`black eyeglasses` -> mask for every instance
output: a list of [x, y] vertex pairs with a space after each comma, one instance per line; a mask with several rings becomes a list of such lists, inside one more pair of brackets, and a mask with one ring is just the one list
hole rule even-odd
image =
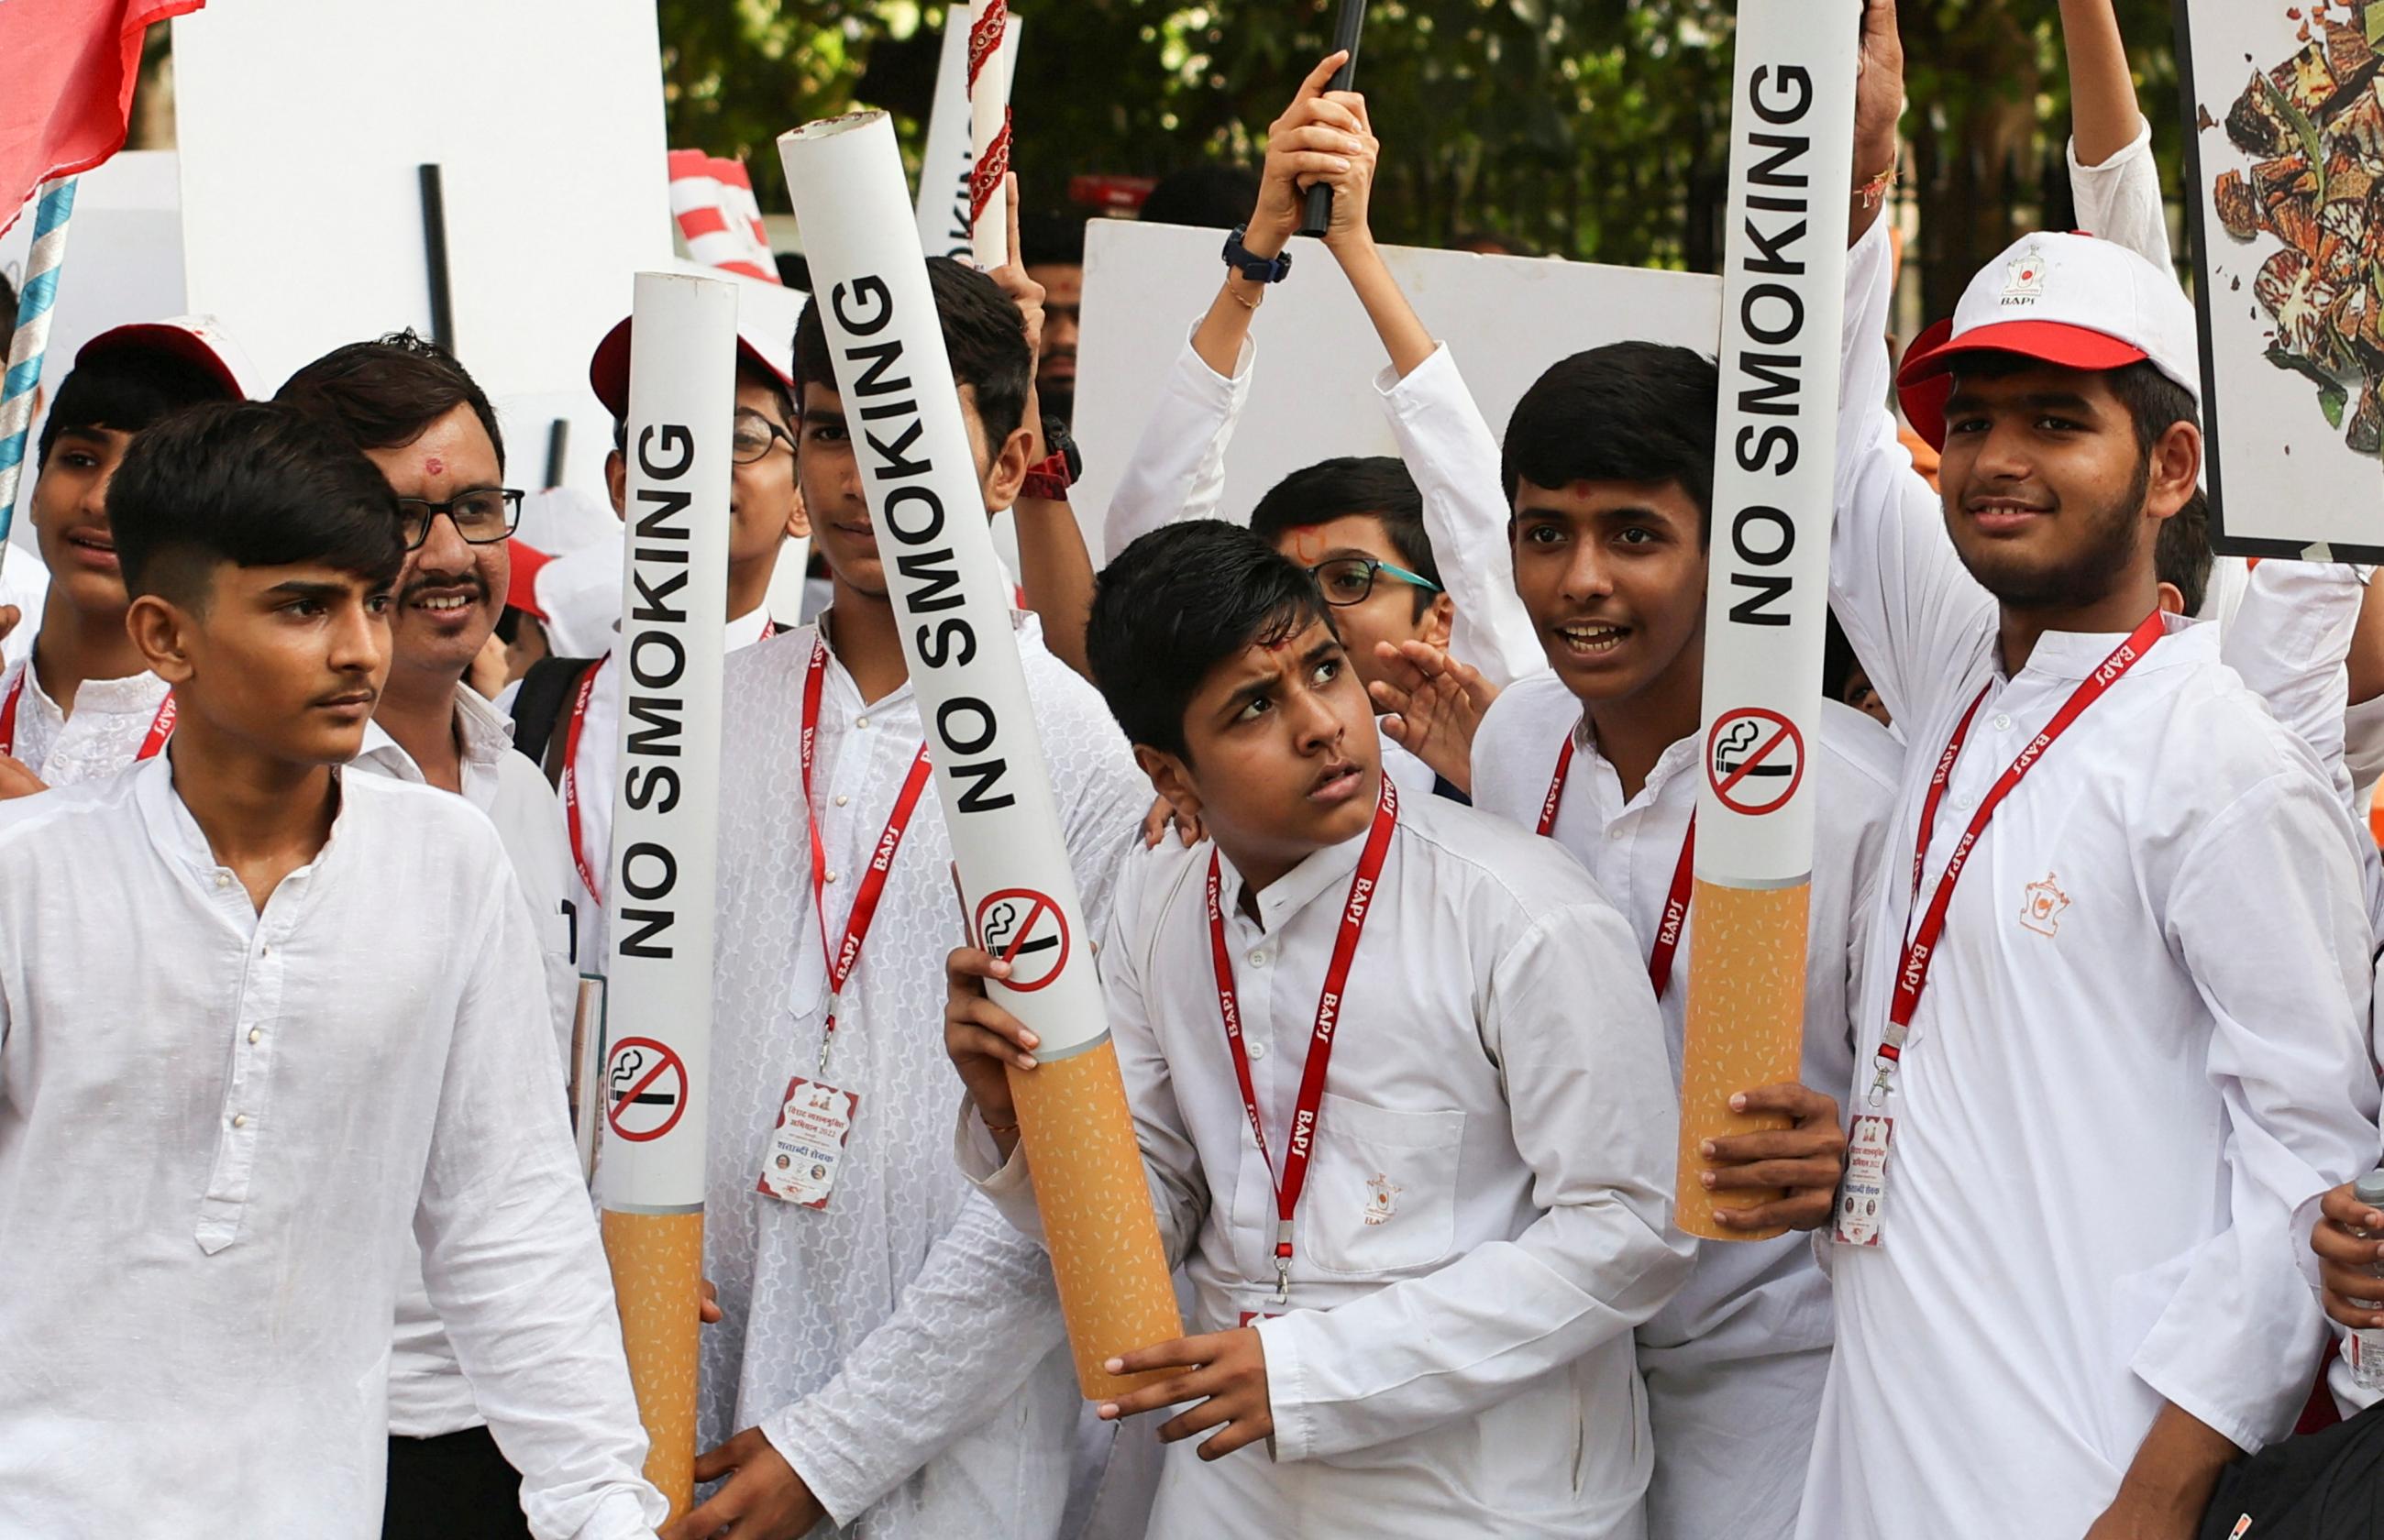
[[1329, 605], [1342, 607], [1358, 604], [1368, 599], [1378, 575], [1386, 575], [1400, 582], [1437, 594], [1442, 586], [1428, 578], [1395, 565], [1370, 558], [1353, 556], [1334, 559], [1308, 568]]
[[732, 431], [731, 442], [732, 459], [736, 465], [752, 465], [764, 459], [776, 442], [784, 441], [790, 453], [795, 450], [795, 441], [787, 429], [756, 413], [748, 411], [738, 414]]
[[418, 549], [426, 540], [438, 515], [447, 515], [461, 539], [470, 544], [492, 544], [509, 538], [517, 528], [525, 491], [516, 489], [486, 488], [468, 491], [442, 503], [400, 497], [401, 532], [407, 550]]

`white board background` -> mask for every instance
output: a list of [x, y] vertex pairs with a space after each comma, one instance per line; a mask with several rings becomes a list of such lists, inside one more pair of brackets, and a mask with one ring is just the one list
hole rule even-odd
[[[32, 441], [37, 443], [47, 406], [80, 348], [92, 338], [115, 326], [171, 317], [186, 311], [180, 231], [180, 186], [176, 155], [169, 151], [124, 152], [80, 178], [43, 377], [43, 412], [31, 422]], [[19, 283], [31, 238], [32, 220], [21, 217], [0, 242], [0, 265]], [[10, 542], [27, 553], [34, 548], [30, 518], [33, 454], [29, 443], [27, 477], [19, 491], [18, 520], [11, 530]]]
[[[1644, 340], [1714, 353], [1720, 338], [1720, 280], [1710, 276], [1406, 247], [1385, 247], [1384, 255], [1427, 327], [1448, 344], [1495, 437], [1502, 436], [1516, 402], [1548, 366], [1574, 353], [1619, 341]], [[1223, 230], [1096, 219], [1088, 224], [1078, 393], [1073, 430], [1086, 464], [1073, 503], [1099, 564], [1102, 513], [1169, 374], [1222, 279]], [[1231, 447], [1223, 514], [1239, 520], [1285, 475], [1327, 457], [1397, 453], [1372, 379], [1388, 359], [1332, 255], [1317, 240], [1295, 239], [1292, 274], [1272, 292], [1254, 318], [1254, 381]]]
[[428, 332], [429, 306], [416, 167], [442, 164], [455, 351], [498, 404], [510, 441], [515, 483], [539, 484], [552, 419], [571, 422], [565, 481], [599, 489], [611, 423], [586, 386], [587, 359], [605, 330], [629, 310], [634, 271], [672, 266], [657, 22], [652, 0], [409, 0], [399, 6], [353, 0], [238, 0], [173, 21], [188, 309], [216, 314], [254, 359], [266, 390], [333, 346], [408, 326]]
[[2216, 217], [2212, 189], [2225, 170], [2249, 172], [2254, 161], [2229, 139], [2223, 120], [2250, 81], [2254, 67], [2265, 71], [2292, 57], [2303, 46], [2283, 0], [2196, 0], [2189, 6], [2193, 72], [2188, 125], [2205, 110], [2214, 126], [2194, 135], [2200, 174], [2188, 157], [2189, 192], [2205, 236], [2198, 257], [2210, 416], [2220, 436], [2213, 491], [2227, 549], [2243, 553], [2286, 554], [2323, 541], [2343, 553], [2384, 547], [2384, 463], [2348, 449], [2345, 431], [2360, 393], [2353, 380], [2341, 428], [2328, 426], [2315, 381], [2266, 362], [2276, 323], [2254, 295], [2259, 267], [2285, 243], [2265, 230], [2248, 244], [2229, 237]]

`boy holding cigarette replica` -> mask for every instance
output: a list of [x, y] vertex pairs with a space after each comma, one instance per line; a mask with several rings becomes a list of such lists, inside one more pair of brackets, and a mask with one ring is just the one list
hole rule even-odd
[[[1629, 1333], [1679, 1285], [1688, 1246], [1666, 1230], [1675, 1109], [1656, 1015], [1629, 928], [1560, 851], [1441, 798], [1402, 798], [1383, 776], [1372, 713], [1312, 580], [1254, 534], [1206, 519], [1146, 536], [1102, 574], [1087, 642], [1096, 677], [1153, 786], [1215, 841], [1165, 850], [1128, 869], [1101, 956], [1105, 994], [1163, 1235], [1195, 1287], [1197, 1335], [1129, 1354], [1111, 1370], [1157, 1377], [1101, 1410], [1114, 1418], [1181, 1402], [1149, 1534], [1441, 1536], [1471, 1533], [1636, 1536], [1649, 1459]], [[1034, 1195], [1016, 1145], [1005, 1065], [1032, 1070], [1035, 1038], [981, 990], [1008, 965], [966, 950], [951, 958], [946, 1044], [972, 1095], [961, 1131], [962, 1164], [1021, 1228], [1037, 1226]]]
[[50, 786], [103, 778], [162, 750], [175, 720], [165, 683], [149, 671], [125, 628], [126, 591], [104, 501], [113, 472], [141, 431], [175, 412], [201, 402], [241, 399], [242, 391], [210, 322], [189, 318], [117, 328], [81, 347], [44, 423], [38, 448], [40, 474], [31, 500], [31, 519], [51, 579], [39, 627], [25, 660], [0, 671], [0, 798], [28, 795]]
[[422, 1276], [481, 1410], [523, 1479], [522, 1503], [540, 1540], [649, 1536], [664, 1506], [639, 1473], [646, 1447], [624, 1361], [608, 1273], [572, 1150], [535, 939], [496, 834], [459, 799], [340, 767], [357, 752], [389, 666], [389, 595], [404, 553], [389, 485], [339, 429], [277, 404], [204, 406], [143, 433], [116, 475], [107, 498], [136, 646], [181, 706], [168, 751], [107, 781], [48, 792], [0, 811], [0, 890], [42, 900], [0, 905], [0, 1532], [25, 1535], [221, 1533], [229, 1521], [263, 1535], [369, 1536], [381, 1515], [391, 1320], [418, 1238]]
[[[867, 1540], [940, 1540], [957, 1534], [1049, 1536], [1059, 1524], [1078, 1405], [1048, 1259], [970, 1190], [946, 1154], [951, 1081], [918, 1025], [939, 1012], [945, 950], [961, 926], [941, 800], [927, 787], [926, 724], [910, 679], [890, 586], [936, 590], [950, 569], [915, 557], [891, 571], [881, 561], [857, 459], [917, 450], [900, 423], [855, 436], [840, 391], [861, 366], [836, 359], [815, 307], [796, 331], [798, 470], [816, 543], [836, 588], [821, 619], [733, 655], [726, 671], [707, 1268], [726, 1320], [706, 1331], [699, 1480], [727, 1480], [671, 1533], [692, 1540], [740, 1517], [768, 1534], [801, 1534], [824, 1518]], [[1104, 920], [1117, 861], [1136, 841], [1150, 795], [1090, 686], [1049, 652], [1031, 616], [1017, 616], [1017, 639], [1076, 877], [1089, 914]], [[984, 274], [940, 258], [927, 264], [987, 511], [1011, 504], [1029, 470], [1031, 354], [1020, 309]], [[771, 1161], [774, 1136], [797, 1082], [853, 1098], [839, 1162], [821, 1185], [796, 1183]]]

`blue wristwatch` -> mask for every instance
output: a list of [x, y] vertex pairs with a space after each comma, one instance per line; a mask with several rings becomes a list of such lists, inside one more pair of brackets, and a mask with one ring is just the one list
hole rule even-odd
[[1287, 249], [1279, 253], [1273, 259], [1261, 258], [1249, 252], [1242, 242], [1248, 227], [1245, 224], [1235, 228], [1224, 243], [1222, 254], [1223, 261], [1248, 280], [1270, 284], [1281, 281], [1291, 270], [1291, 255]]

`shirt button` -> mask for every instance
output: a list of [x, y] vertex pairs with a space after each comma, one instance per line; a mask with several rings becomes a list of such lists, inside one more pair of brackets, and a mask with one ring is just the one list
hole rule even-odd
[[2012, 719], [2008, 714], [1998, 712], [1992, 720], [1993, 727], [1998, 731], [2009, 731], [2012, 726]]
[[230, 1120], [231, 1126], [235, 1128], [244, 1128], [248, 1123], [248, 1119], [244, 1113], [236, 1113]]
[[261, 1028], [252, 1028], [247, 1035], [247, 1041], [254, 1046], [260, 1041], [262, 1035]]
[[867, 716], [863, 715], [856, 718], [855, 725], [857, 728], [866, 730], [870, 726], [870, 720]]
[[1248, 954], [1248, 961], [1254, 966], [1265, 966], [1269, 960], [1269, 955], [1262, 950], [1254, 950]]
[[832, 884], [838, 880], [838, 874], [831, 870], [825, 874], [825, 882]]
[[1265, 1058], [1267, 1050], [1266, 1046], [1263, 1042], [1252, 1040], [1247, 1042], [1247, 1055], [1253, 1062]]
[[215, 876], [215, 885], [219, 890], [230, 887], [231, 876], [226, 872], [218, 871]]
[[1608, 827], [1607, 832], [1609, 840], [1621, 840], [1625, 836], [1626, 830], [1619, 825]]
[[840, 807], [846, 806], [849, 802], [849, 796], [840, 793], [834, 798], [834, 805]]

